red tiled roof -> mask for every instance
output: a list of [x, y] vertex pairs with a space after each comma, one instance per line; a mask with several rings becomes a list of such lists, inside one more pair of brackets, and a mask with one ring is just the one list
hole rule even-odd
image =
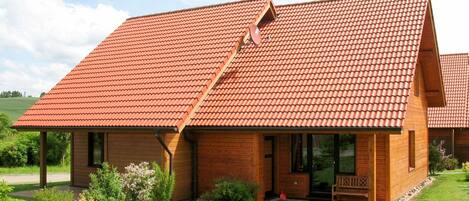
[[256, 21], [260, 15], [270, 4], [266, 1], [241, 1], [230, 3], [128, 19], [97, 47], [48, 93], [42, 98], [19, 119], [15, 127], [114, 127], [177, 127], [182, 125], [195, 105], [231, 56], [235, 53], [247, 32], [249, 25]]
[[409, 91], [416, 65], [427, 6], [427, 0], [418, 0], [400, 1], [392, 0], [370, 1], [342, 0], [281, 6], [277, 7], [278, 17], [272, 22], [261, 28], [262, 42], [259, 46], [252, 45], [244, 45], [233, 62], [219, 82], [211, 91], [190, 123], [191, 126], [210, 126], [229, 127], [233, 126], [254, 127], [335, 127], [400, 128], [405, 116]]
[[466, 52], [465, 54], [460, 54], [442, 55], [440, 60], [441, 60], [442, 73], [447, 100], [447, 106], [440, 108], [428, 108], [429, 122], [429, 128], [465, 128], [469, 127], [469, 56]]

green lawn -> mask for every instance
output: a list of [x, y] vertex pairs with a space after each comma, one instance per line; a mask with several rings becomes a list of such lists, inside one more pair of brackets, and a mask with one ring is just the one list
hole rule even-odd
[[[26, 166], [24, 167], [11, 167], [13, 168], [5, 167], [0, 167], [0, 175], [13, 174], [39, 174], [39, 166]], [[68, 166], [48, 166], [47, 171], [47, 172], [52, 173], [66, 173], [70, 172], [70, 166], [66, 165]]]
[[418, 197], [413, 200], [415, 201], [469, 201], [469, 181], [465, 181], [465, 176], [459, 169], [454, 171], [447, 171], [435, 177], [436, 181], [430, 186], [423, 190]]
[[14, 122], [30, 107], [39, 99], [37, 98], [0, 98], [0, 113], [6, 113], [11, 119]]

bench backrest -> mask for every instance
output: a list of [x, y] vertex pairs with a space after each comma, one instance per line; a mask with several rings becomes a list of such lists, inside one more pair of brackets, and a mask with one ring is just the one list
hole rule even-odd
[[337, 187], [346, 188], [353, 188], [368, 189], [369, 187], [369, 180], [367, 176], [336, 176], [336, 185]]

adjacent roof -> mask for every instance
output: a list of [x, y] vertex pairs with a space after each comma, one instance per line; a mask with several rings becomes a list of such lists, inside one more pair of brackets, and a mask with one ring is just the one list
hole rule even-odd
[[343, 127], [389, 128], [402, 127], [406, 111], [409, 92], [415, 71], [427, 8], [427, 0], [396, 1], [392, 0], [370, 1], [343, 0], [315, 3], [296, 4], [277, 7], [278, 18], [260, 29], [264, 42], [259, 46], [245, 44], [225, 74], [209, 94], [191, 122], [191, 126], [224, 127], [238, 126], [259, 127]]
[[469, 54], [465, 53], [463, 54], [459, 54], [441, 55], [441, 63], [445, 90], [447, 95], [447, 106], [442, 108], [428, 108], [429, 118], [429, 128], [469, 128]]
[[266, 1], [241, 1], [238, 2], [146, 16], [128, 19], [100, 44], [48, 93], [43, 97], [18, 120], [14, 127], [134, 127], [177, 127], [181, 125], [199, 99], [231, 56], [237, 49], [251, 24], [259, 18], [262, 11], [270, 4]]
[[[267, 1], [245, 1], [134, 18], [129, 19], [96, 48], [45, 96], [21, 117], [14, 127], [21, 128], [77, 127], [176, 127], [180, 129], [186, 125], [216, 127], [324, 127], [361, 128], [400, 128], [405, 117], [410, 86], [413, 79], [420, 49], [425, 48], [432, 73], [424, 73], [424, 76], [432, 76], [431, 92], [438, 95], [429, 104], [445, 104], [438, 61], [433, 55], [438, 55], [433, 32], [433, 22], [428, 20], [431, 10], [427, 0], [414, 0], [404, 1], [386, 0], [374, 1], [352, 0], [321, 1], [275, 7]], [[256, 45], [247, 40], [250, 24], [259, 25], [262, 38], [261, 45]]]

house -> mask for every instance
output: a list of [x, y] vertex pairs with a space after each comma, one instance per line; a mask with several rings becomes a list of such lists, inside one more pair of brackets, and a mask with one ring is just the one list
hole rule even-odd
[[466, 53], [462, 54], [457, 54], [441, 55], [441, 64], [445, 89], [447, 96], [447, 105], [444, 107], [428, 109], [429, 117], [429, 136], [430, 142], [438, 144], [442, 141], [444, 146], [446, 149], [446, 154], [451, 154], [461, 162], [469, 161], [469, 76], [469, 55]]
[[[369, 200], [394, 200], [424, 180], [428, 173], [428, 145], [427, 108], [445, 106], [445, 98], [431, 6], [428, 0], [397, 1], [393, 0], [368, 1], [352, 0], [322, 1], [276, 6], [270, 1], [241, 1], [138, 17], [128, 19], [100, 44], [48, 93], [21, 117], [14, 127], [18, 129], [41, 131], [41, 144], [44, 151], [47, 132], [56, 130], [72, 132], [72, 186], [87, 186], [90, 174], [105, 160], [120, 169], [132, 162], [155, 161], [176, 173], [175, 201], [193, 198], [211, 189], [216, 178], [230, 177], [256, 182], [260, 188], [258, 200], [283, 192], [290, 198], [330, 197], [335, 178], [346, 174], [364, 177], [368, 184]], [[41, 161], [41, 182], [45, 184], [45, 160]]]

